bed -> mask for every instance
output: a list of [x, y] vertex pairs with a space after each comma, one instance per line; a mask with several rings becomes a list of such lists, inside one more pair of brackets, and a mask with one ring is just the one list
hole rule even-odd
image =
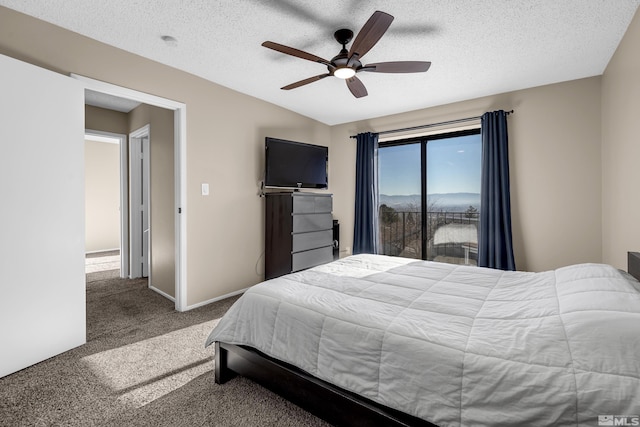
[[336, 425], [474, 426], [527, 425], [598, 425], [598, 417], [610, 414], [633, 416], [640, 415], [640, 283], [610, 266], [598, 264], [575, 265], [540, 273], [511, 272], [378, 255], [358, 255], [254, 285], [233, 305], [210, 334], [205, 345], [216, 344], [216, 382], [223, 383], [235, 374], [246, 375]]

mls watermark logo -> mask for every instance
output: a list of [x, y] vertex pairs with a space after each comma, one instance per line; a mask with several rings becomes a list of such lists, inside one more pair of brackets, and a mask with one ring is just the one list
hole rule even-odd
[[640, 426], [640, 416], [636, 415], [598, 415], [598, 426]]

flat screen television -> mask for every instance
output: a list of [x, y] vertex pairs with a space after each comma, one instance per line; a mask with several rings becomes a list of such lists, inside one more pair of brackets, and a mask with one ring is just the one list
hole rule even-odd
[[328, 189], [328, 175], [327, 171], [328, 159], [328, 147], [267, 137], [265, 137], [265, 177], [264, 186], [270, 188], [282, 188], [299, 189], [303, 188]]

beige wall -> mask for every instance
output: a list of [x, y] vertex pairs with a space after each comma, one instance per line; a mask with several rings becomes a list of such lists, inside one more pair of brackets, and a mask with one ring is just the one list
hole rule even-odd
[[602, 205], [603, 253], [603, 261], [617, 267], [627, 269], [627, 251], [640, 251], [640, 224], [639, 220], [640, 202], [638, 195], [638, 182], [640, 182], [640, 132], [638, 126], [640, 119], [640, 35], [640, 11], [638, 11], [605, 71], [602, 81], [602, 175], [603, 201]]
[[129, 117], [127, 113], [105, 109], [88, 105], [85, 105], [85, 129], [90, 130], [114, 133], [127, 135], [129, 131]]
[[150, 212], [149, 216], [150, 224], [150, 286], [155, 288], [170, 296], [175, 297], [175, 217], [174, 213], [175, 205], [174, 176], [174, 136], [173, 111], [143, 104], [133, 110], [129, 114], [129, 122], [130, 132], [137, 130], [148, 124], [150, 136]]
[[[120, 244], [120, 206], [119, 191], [120, 173], [119, 145], [92, 141], [85, 144], [85, 162], [86, 248], [87, 252], [119, 248]], [[85, 129], [96, 131], [124, 134], [128, 134], [128, 114], [85, 105]]]
[[[530, 89], [392, 116], [331, 127], [177, 70], [119, 50], [4, 8], [0, 7], [0, 53], [66, 74], [72, 72], [185, 103], [187, 107], [187, 204], [184, 214], [187, 218], [187, 304], [192, 305], [239, 290], [257, 282], [263, 277], [264, 217], [263, 200], [258, 197], [258, 184], [263, 172], [263, 140], [266, 135], [330, 146], [329, 191], [334, 193], [335, 217], [341, 221], [342, 247], [352, 245], [355, 142], [348, 136], [361, 131], [390, 129], [477, 115], [496, 109], [514, 109], [515, 113], [509, 117], [514, 240], [517, 268], [539, 271], [577, 262], [599, 261], [604, 260], [621, 266], [624, 252], [633, 247], [637, 232], [632, 212], [637, 211], [629, 183], [635, 176], [633, 165], [639, 147], [632, 140], [632, 123], [638, 112], [638, 61], [632, 56], [638, 45], [638, 21], [637, 17], [604, 76]], [[200, 184], [210, 183], [210, 196], [200, 196]]]
[[[316, 121], [177, 70], [120, 50], [0, 6], [0, 53], [64, 74], [74, 73], [185, 103], [187, 107], [187, 174], [186, 193], [187, 253], [187, 305], [194, 305], [253, 285], [263, 279], [264, 223], [264, 201], [258, 195], [258, 181], [263, 173], [264, 136], [273, 136], [326, 145], [330, 139], [330, 127]], [[200, 188], [202, 182], [210, 183], [210, 196], [201, 196]]]
[[119, 210], [120, 202], [120, 153], [118, 144], [85, 140], [85, 248], [86, 252], [92, 252], [116, 249], [120, 248], [120, 214]]
[[514, 92], [333, 127], [330, 151], [330, 189], [334, 194], [334, 216], [341, 221], [341, 250], [350, 245], [353, 237], [355, 140], [348, 137], [362, 131], [382, 131], [475, 116], [497, 109], [516, 110], [508, 119], [514, 246], [517, 269], [539, 271], [579, 262], [600, 262], [601, 256], [600, 112], [600, 77], [591, 78]]

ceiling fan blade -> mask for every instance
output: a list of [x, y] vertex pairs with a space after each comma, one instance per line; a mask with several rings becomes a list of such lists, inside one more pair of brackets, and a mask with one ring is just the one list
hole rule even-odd
[[393, 16], [377, 10], [364, 25], [356, 37], [349, 51], [349, 57], [357, 56], [359, 59], [363, 56], [375, 45], [388, 29], [394, 18]]
[[325, 73], [327, 74], [323, 74], [315, 76], [296, 82], [288, 85], [281, 88], [283, 90], [288, 90], [292, 89], [311, 83], [322, 79], [331, 75], [330, 73]]
[[363, 66], [359, 71], [364, 71], [386, 73], [410, 73], [425, 72], [431, 67], [431, 62], [423, 61], [398, 61], [394, 62], [385, 62], [368, 64]]
[[329, 61], [317, 56], [297, 49], [269, 41], [265, 41], [262, 46], [275, 50], [279, 52], [293, 56], [315, 62], [321, 63], [327, 65], [332, 65]]
[[355, 76], [345, 80], [348, 87], [351, 92], [356, 98], [360, 98], [369, 95], [363, 83]]

